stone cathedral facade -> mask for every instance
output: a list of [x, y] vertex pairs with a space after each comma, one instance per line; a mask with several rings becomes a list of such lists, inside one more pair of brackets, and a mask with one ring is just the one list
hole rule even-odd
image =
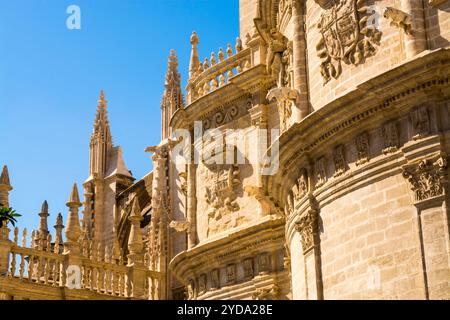
[[[104, 92], [100, 96], [90, 144], [89, 174], [79, 195], [76, 184], [71, 193], [67, 218], [58, 215], [53, 240], [48, 225], [48, 204], [42, 206], [39, 229], [28, 235], [4, 224], [0, 230], [0, 295], [6, 299], [412, 299], [450, 299], [449, 169], [450, 141], [450, 1], [439, 0], [240, 0], [240, 35], [236, 40], [204, 59], [199, 58], [200, 34], [192, 33], [189, 73], [184, 96], [175, 51], [170, 54], [161, 109], [162, 129], [161, 144], [145, 149], [152, 154], [153, 170], [138, 180], [126, 167], [120, 147], [113, 145]], [[0, 178], [0, 202], [7, 207], [11, 183], [6, 166]], [[223, 143], [224, 137], [236, 143]]]

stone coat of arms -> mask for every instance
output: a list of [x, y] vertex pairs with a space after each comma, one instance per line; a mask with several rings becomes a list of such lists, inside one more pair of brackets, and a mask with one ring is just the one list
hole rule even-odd
[[325, 85], [332, 77], [336, 79], [342, 72], [342, 63], [357, 65], [363, 62], [365, 58], [374, 55], [381, 38], [381, 32], [375, 28], [373, 10], [369, 7], [364, 5], [366, 0], [316, 0], [325, 10], [321, 15], [318, 25], [319, 30], [321, 34], [320, 40], [316, 46], [318, 56], [321, 60], [320, 69]]

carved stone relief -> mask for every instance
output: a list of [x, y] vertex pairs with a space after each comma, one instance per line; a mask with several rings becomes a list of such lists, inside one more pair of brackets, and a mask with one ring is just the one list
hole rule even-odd
[[392, 7], [386, 7], [383, 14], [384, 18], [389, 19], [390, 21], [390, 25], [393, 26], [400, 28], [407, 34], [411, 35], [413, 33], [412, 26], [412, 19], [411, 15], [400, 10]]
[[344, 152], [344, 147], [343, 145], [339, 145], [333, 149], [333, 158], [335, 170], [334, 177], [336, 177], [342, 175], [346, 170], [346, 164]]
[[308, 193], [308, 179], [307, 170], [303, 168], [303, 169], [300, 170], [300, 174], [297, 180], [292, 189], [293, 196], [296, 204], [298, 202]]
[[269, 272], [271, 268], [270, 267], [270, 258], [268, 253], [266, 252], [259, 255], [258, 264], [258, 268], [259, 274], [264, 274]]
[[199, 290], [199, 295], [204, 294], [206, 291], [206, 287], [207, 279], [206, 274], [202, 274], [199, 278], [199, 287], [198, 292]]
[[396, 121], [392, 121], [385, 124], [384, 125], [382, 129], [382, 134], [384, 142], [384, 146], [383, 153], [385, 154], [389, 153], [394, 152], [396, 151], [399, 145], [399, 136], [397, 123]]
[[300, 233], [303, 252], [305, 255], [309, 251], [314, 247], [314, 237], [318, 230], [318, 214], [316, 210], [312, 209], [305, 214], [301, 217], [296, 224], [296, 230]]
[[278, 286], [276, 285], [269, 286], [271, 287], [256, 290], [253, 294], [252, 297], [253, 300], [275, 300], [278, 298], [279, 290]]
[[249, 278], [253, 278], [254, 274], [253, 265], [253, 259], [251, 258], [247, 258], [249, 259], [245, 259], [243, 262], [244, 278], [248, 279]]
[[214, 289], [218, 289], [220, 287], [220, 283], [219, 270], [217, 269], [215, 269], [211, 271], [211, 288]]
[[376, 48], [380, 43], [382, 33], [372, 24], [369, 23], [369, 17], [372, 11], [366, 4], [366, 0], [314, 0], [324, 9], [317, 25], [322, 36], [316, 46], [318, 56], [321, 60], [320, 71], [325, 84], [333, 78], [337, 79], [342, 72], [342, 62], [346, 64], [351, 64], [356, 66], [364, 62], [365, 58], [372, 56], [376, 53]]
[[446, 155], [441, 155], [433, 159], [429, 159], [423, 160], [416, 164], [403, 166], [403, 176], [407, 179], [414, 194], [414, 198], [415, 202], [421, 202], [444, 194], [445, 188], [445, 184], [447, 181], [447, 159]]
[[413, 138], [415, 140], [422, 138], [430, 133], [430, 122], [429, 117], [428, 110], [426, 106], [422, 106], [413, 110], [410, 115], [413, 132], [414, 135]]
[[231, 264], [226, 267], [226, 276], [227, 284], [234, 284], [236, 281], [236, 266], [235, 264]]
[[369, 140], [369, 136], [367, 132], [363, 132], [363, 133], [359, 135], [355, 138], [355, 142], [357, 153], [357, 158], [356, 165], [361, 165], [369, 161], [369, 147], [370, 149]]
[[316, 161], [315, 165], [316, 185], [317, 188], [321, 187], [322, 185], [326, 183], [327, 179], [326, 170], [326, 160], [324, 156], [322, 156]]
[[239, 107], [234, 105], [234, 106], [229, 107], [225, 108], [220, 108], [211, 116], [207, 116], [202, 120], [204, 130], [212, 129], [226, 124], [234, 120], [239, 117], [241, 112]]
[[208, 223], [207, 236], [209, 236], [237, 226], [245, 222], [243, 217], [239, 217], [237, 213], [241, 206], [236, 202], [239, 191], [242, 187], [239, 168], [237, 165], [220, 165], [214, 164], [209, 166], [209, 168], [205, 177], [205, 200], [208, 205], [207, 213]]

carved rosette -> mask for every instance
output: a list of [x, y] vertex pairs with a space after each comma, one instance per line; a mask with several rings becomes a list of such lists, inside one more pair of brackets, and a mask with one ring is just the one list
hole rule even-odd
[[437, 157], [423, 160], [415, 164], [407, 165], [403, 167], [403, 176], [407, 179], [414, 194], [414, 200], [416, 204], [428, 200], [441, 196], [445, 193], [447, 181], [447, 158], [444, 154]]
[[376, 52], [376, 48], [380, 43], [382, 33], [371, 23], [373, 11], [370, 7], [366, 5], [367, 0], [346, 0], [334, 1], [314, 0], [324, 9], [317, 24], [321, 35], [320, 39], [316, 46], [317, 54], [321, 61], [320, 71], [325, 84], [333, 78], [337, 79], [342, 72], [342, 63], [354, 65], [356, 66], [364, 62], [367, 57], [373, 56]]
[[297, 221], [295, 228], [300, 233], [303, 252], [305, 254], [315, 247], [315, 236], [318, 231], [318, 213], [315, 209], [311, 209]]

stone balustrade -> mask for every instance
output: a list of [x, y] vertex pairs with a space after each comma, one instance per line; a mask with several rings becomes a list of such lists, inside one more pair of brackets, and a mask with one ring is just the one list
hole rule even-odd
[[222, 48], [218, 51], [217, 58], [214, 52], [212, 53], [210, 58], [205, 58], [203, 63], [200, 62], [197, 70], [189, 80], [186, 90], [187, 94], [187, 105], [202, 97], [229, 84], [232, 78], [253, 67], [253, 62], [252, 53], [255, 48], [248, 47], [243, 50], [241, 40], [238, 38], [236, 42], [235, 51], [234, 53], [229, 43], [225, 54]]
[[[121, 298], [159, 299], [159, 285], [161, 277], [158, 272], [149, 270], [148, 266], [144, 266], [144, 277], [132, 277], [136, 265], [128, 265], [123, 261], [122, 254], [114, 256], [112, 248], [103, 248], [99, 245], [95, 245], [92, 241], [81, 240], [79, 244], [81, 249], [79, 253], [64, 252], [58, 243], [52, 243], [50, 234], [44, 239], [38, 238], [38, 232], [32, 232], [30, 247], [27, 247], [27, 232], [24, 228], [21, 244], [19, 242], [19, 228], [14, 228], [14, 237], [12, 241], [7, 238], [0, 240], [0, 254], [5, 262], [0, 271], [0, 278], [4, 281], [21, 281], [21, 283], [31, 283], [44, 286], [41, 290], [52, 287], [66, 287], [65, 290], [78, 289], [86, 292], [87, 296], [92, 297], [88, 292], [99, 295]], [[136, 298], [133, 291], [138, 287], [143, 289], [144, 294]], [[9, 229], [1, 227], [3, 234], [9, 235]], [[73, 276], [72, 272], [78, 273]]]

